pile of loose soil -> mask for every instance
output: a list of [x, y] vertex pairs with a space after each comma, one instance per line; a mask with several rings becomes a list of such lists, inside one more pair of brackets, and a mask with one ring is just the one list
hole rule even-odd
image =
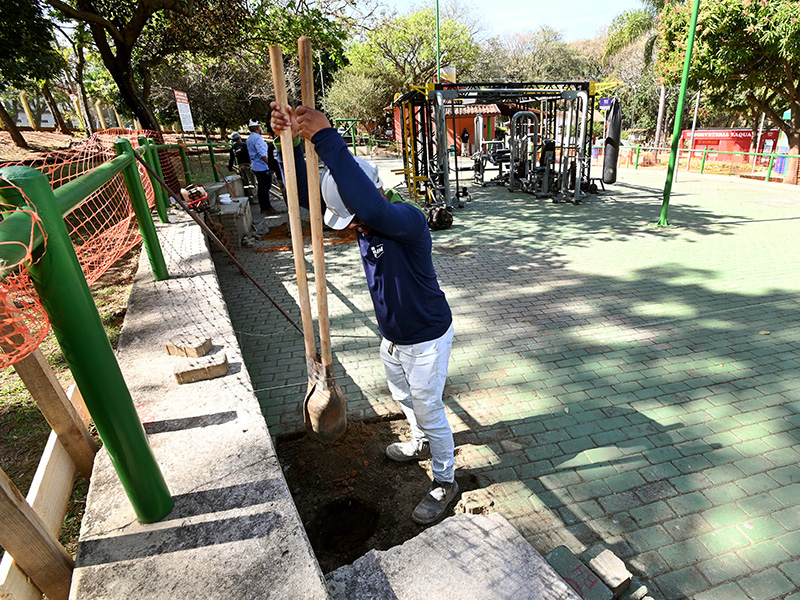
[[[427, 492], [432, 479], [430, 461], [399, 463], [385, 457], [385, 446], [397, 441], [404, 441], [411, 438], [407, 421], [403, 419], [349, 425], [344, 435], [333, 445], [324, 445], [309, 435], [296, 439], [278, 439], [277, 449], [287, 482], [322, 570], [327, 573], [352, 562], [372, 549], [385, 550], [411, 539], [425, 529], [411, 521], [411, 513]], [[457, 479], [462, 492], [478, 488], [473, 477], [460, 477], [457, 470]], [[452, 505], [444, 517], [453, 515]]]
[[[348, 244], [356, 241], [356, 232], [352, 229], [334, 230], [326, 228], [323, 231], [323, 245], [342, 244]], [[271, 227], [268, 233], [261, 236], [261, 239], [266, 241], [281, 240], [290, 240], [290, 234], [288, 223], [284, 222], [274, 227]], [[291, 245], [281, 245], [256, 248], [252, 251], [259, 253], [291, 250]], [[301, 221], [302, 231], [305, 240], [310, 240], [311, 236], [309, 221]]]

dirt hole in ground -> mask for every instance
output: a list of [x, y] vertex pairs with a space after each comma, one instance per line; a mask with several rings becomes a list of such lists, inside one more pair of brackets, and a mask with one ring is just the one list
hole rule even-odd
[[[401, 544], [421, 533], [425, 529], [411, 521], [411, 513], [427, 492], [431, 481], [430, 460], [398, 464], [384, 456], [387, 444], [410, 439], [410, 431], [404, 418], [369, 423], [363, 422], [351, 424], [340, 440], [326, 447], [311, 436], [278, 438], [277, 446], [278, 456], [295, 503], [323, 572], [327, 573], [352, 562], [372, 549], [385, 550]], [[456, 470], [456, 477], [462, 493], [479, 487], [474, 477]], [[444, 518], [453, 514], [454, 503], [447, 512]], [[455, 464], [459, 467], [458, 453]]]

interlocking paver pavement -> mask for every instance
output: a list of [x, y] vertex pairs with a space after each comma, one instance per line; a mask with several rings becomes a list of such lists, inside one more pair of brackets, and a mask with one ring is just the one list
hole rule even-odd
[[[598, 543], [617, 553], [657, 598], [796, 598], [800, 581], [800, 248], [800, 188], [681, 173], [672, 193], [669, 228], [652, 227], [660, 212], [664, 173], [622, 171], [619, 183], [580, 206], [553, 203], [500, 188], [471, 188], [473, 201], [457, 213], [451, 230], [434, 233], [434, 260], [441, 284], [453, 308], [456, 332], [445, 399], [464, 468], [493, 493], [495, 505], [542, 554], [563, 543], [577, 554]], [[218, 274], [270, 431], [274, 436], [303, 430], [299, 408], [306, 386], [302, 339], [234, 268], [218, 260]], [[356, 247], [332, 243], [325, 248], [336, 373], [346, 395], [351, 421], [400, 412], [389, 396], [378, 354], [378, 337]], [[241, 250], [239, 258], [283, 307], [300, 322], [291, 253]]]

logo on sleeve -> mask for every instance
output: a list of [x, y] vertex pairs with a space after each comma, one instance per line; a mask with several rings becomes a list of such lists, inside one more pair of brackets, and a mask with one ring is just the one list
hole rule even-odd
[[384, 252], [384, 248], [383, 244], [382, 244], [375, 246], [371, 246], [370, 249], [373, 255], [376, 259], [381, 257]]

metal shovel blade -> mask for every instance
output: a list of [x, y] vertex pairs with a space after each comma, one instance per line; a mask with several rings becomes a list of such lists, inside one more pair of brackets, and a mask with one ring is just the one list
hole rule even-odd
[[304, 419], [306, 427], [308, 433], [313, 435], [324, 444], [330, 444], [336, 441], [345, 432], [347, 425], [346, 405], [343, 392], [337, 383], [323, 379], [311, 386], [304, 402]]

